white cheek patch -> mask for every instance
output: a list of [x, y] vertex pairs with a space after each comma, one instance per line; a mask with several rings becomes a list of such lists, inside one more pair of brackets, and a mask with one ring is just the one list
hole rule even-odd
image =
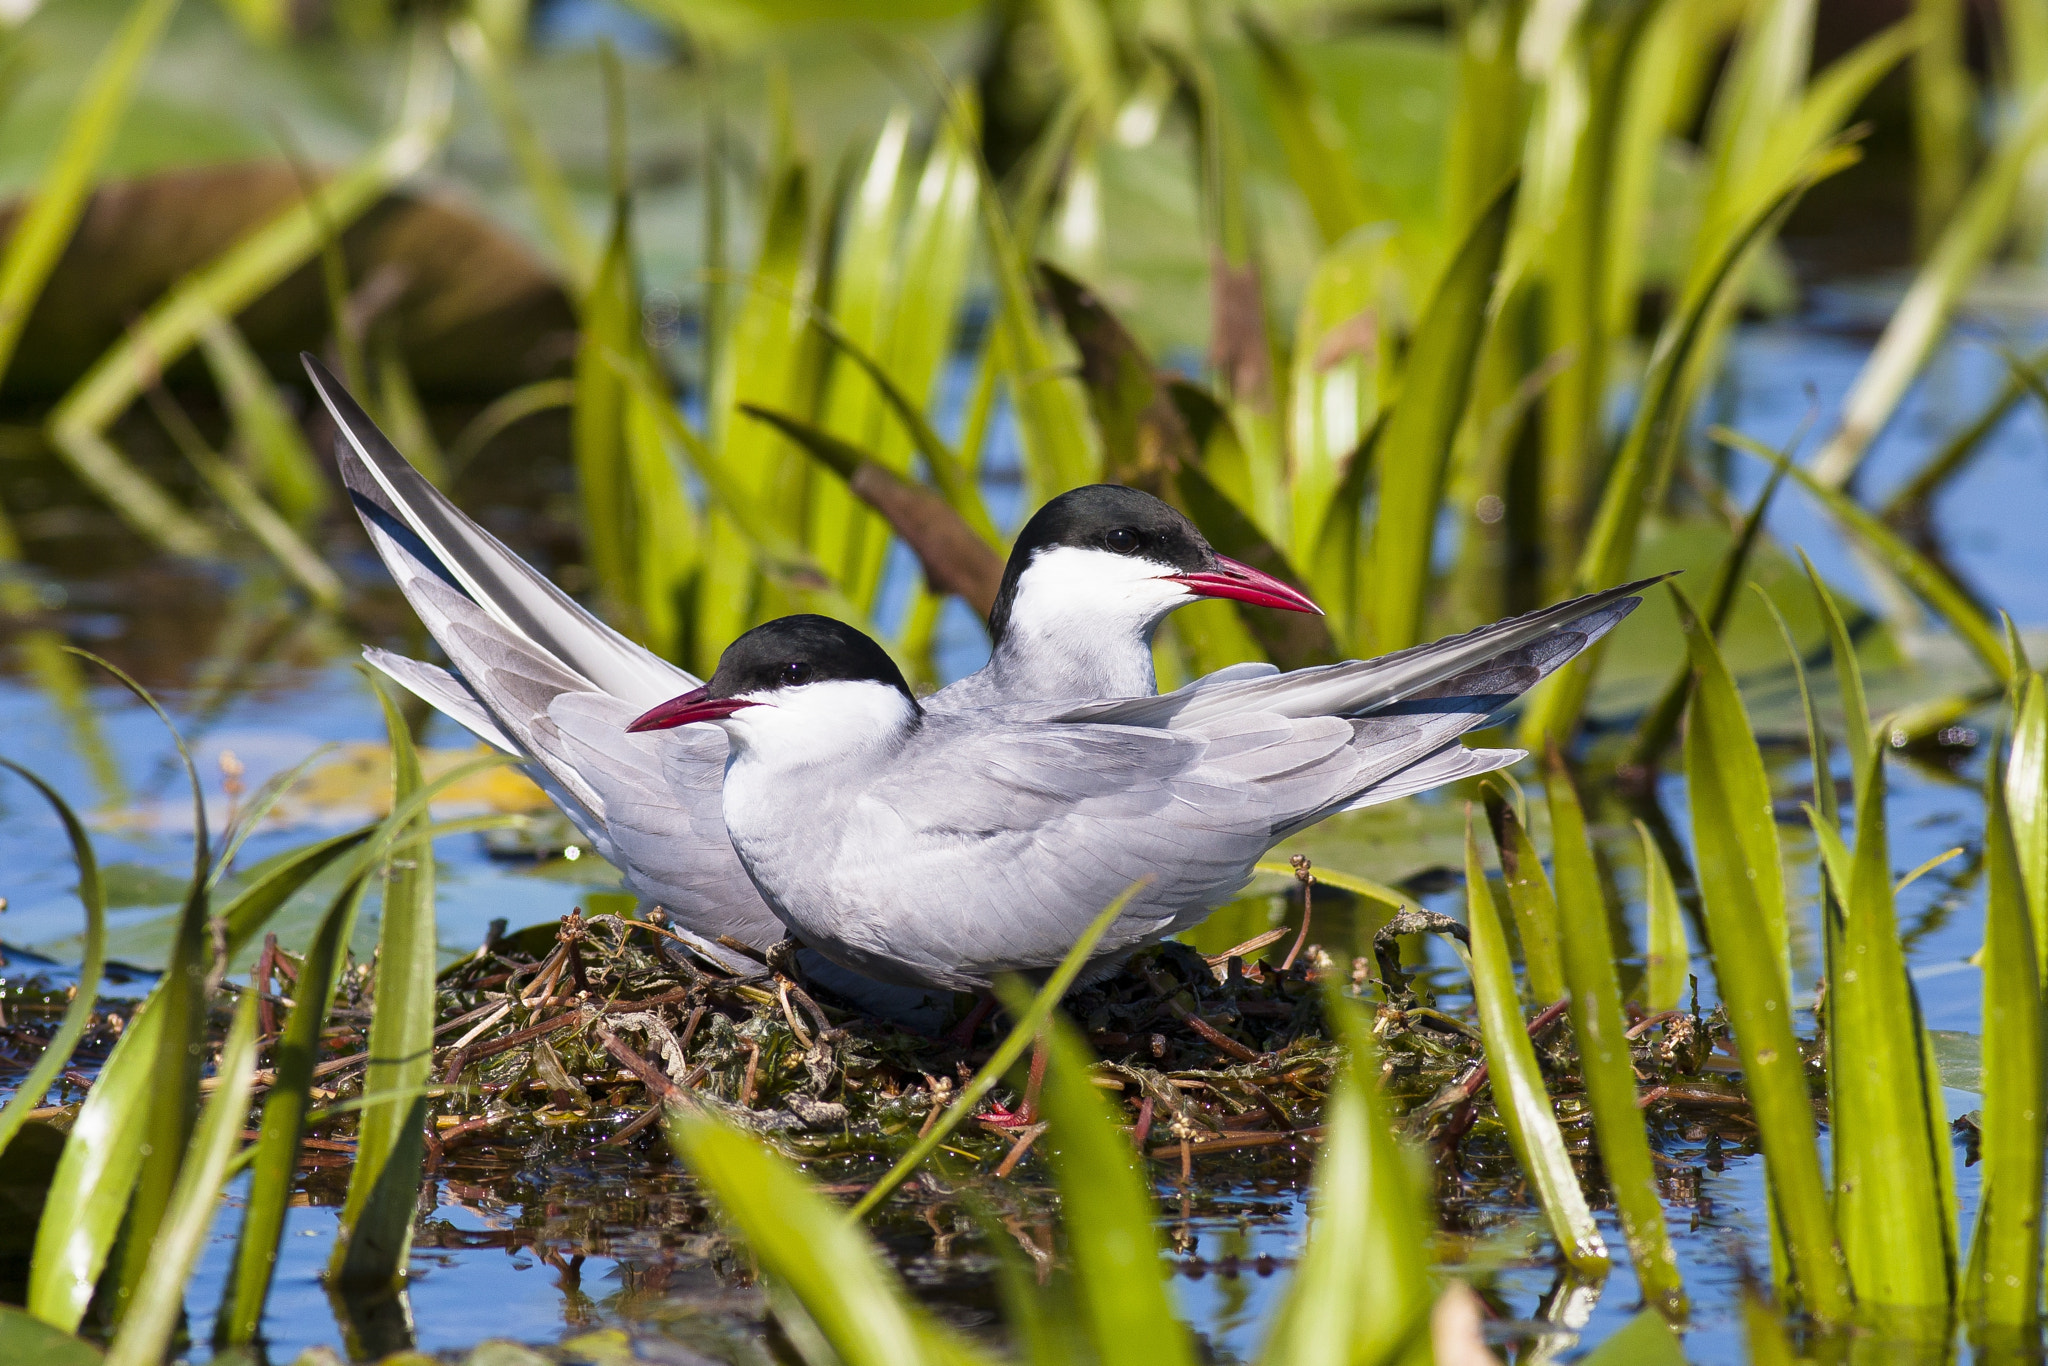
[[760, 704], [740, 710], [724, 723], [736, 747], [778, 768], [830, 762], [871, 749], [892, 745], [902, 737], [913, 715], [911, 702], [896, 687], [874, 682], [837, 680], [743, 695]]
[[1188, 587], [1169, 578], [1179, 570], [1156, 561], [1078, 547], [1060, 546], [1037, 552], [1020, 577], [1008, 624], [1009, 631], [1029, 638], [1110, 644], [1105, 635], [1131, 639], [1144, 638], [1168, 612], [1192, 599]]

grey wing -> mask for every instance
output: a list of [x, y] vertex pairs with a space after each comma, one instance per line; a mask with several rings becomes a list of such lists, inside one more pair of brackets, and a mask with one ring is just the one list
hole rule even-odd
[[374, 647], [366, 647], [362, 653], [366, 661], [409, 691], [495, 748], [516, 756], [523, 754], [519, 747], [502, 729], [461, 677], [445, 669]]
[[1403, 702], [1503, 655], [1530, 649], [1556, 667], [1604, 635], [1640, 604], [1639, 591], [1661, 579], [1647, 579], [1572, 600], [1459, 635], [1376, 658], [1216, 683], [1207, 678], [1158, 697], [1099, 703], [1066, 710], [1067, 718], [1120, 724], [1190, 727], [1236, 711], [1268, 711], [1291, 716], [1360, 715]]
[[1351, 767], [1352, 726], [1343, 720], [1246, 716], [1227, 719], [1201, 735], [1125, 727], [985, 725], [980, 732], [938, 736], [872, 792], [856, 839], [888, 856], [887, 878], [917, 927], [916, 944], [900, 934], [875, 945], [935, 979], [966, 985], [1005, 971], [1055, 964], [1102, 907], [1143, 881], [1099, 950], [1110, 954], [1155, 939], [1200, 916], [1239, 889], [1274, 838], [1274, 812], [1321, 800]]

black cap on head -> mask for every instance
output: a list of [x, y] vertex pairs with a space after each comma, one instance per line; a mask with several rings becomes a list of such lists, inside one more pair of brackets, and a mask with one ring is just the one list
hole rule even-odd
[[1060, 546], [1093, 549], [1158, 562], [1184, 573], [1199, 573], [1214, 566], [1216, 553], [1187, 516], [1150, 494], [1122, 485], [1096, 484], [1073, 489], [1050, 500], [1029, 519], [1015, 541], [988, 621], [992, 638], [999, 642], [1005, 633], [1022, 574], [1038, 552]]
[[858, 629], [823, 615], [803, 614], [782, 617], [743, 633], [724, 651], [705, 691], [708, 698], [725, 698], [824, 681], [878, 682], [895, 688], [917, 705], [899, 668], [880, 645]]

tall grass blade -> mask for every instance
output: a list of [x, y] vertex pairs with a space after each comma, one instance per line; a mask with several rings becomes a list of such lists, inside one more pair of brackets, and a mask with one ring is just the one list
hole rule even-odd
[[31, 1110], [38, 1107], [69, 1061], [95, 1010], [105, 962], [105, 896], [95, 852], [88, 833], [66, 801], [42, 779], [12, 761], [0, 757], [0, 766], [25, 779], [50, 804], [64, 827], [78, 872], [78, 894], [85, 916], [84, 947], [74, 994], [52, 1036], [0, 1111], [0, 1154], [4, 1154]]
[[1943, 336], [1966, 287], [2008, 234], [2018, 189], [2037, 148], [2048, 135], [2048, 84], [2032, 95], [2022, 116], [2005, 131], [1991, 156], [1961, 200], [1930, 255], [1899, 304], [1845, 400], [1840, 425], [1815, 458], [1812, 478], [1828, 490], [1843, 490], [1858, 469], [1869, 446], [1889, 422], [1903, 396]]
[[310, 1089], [337, 971], [368, 880], [360, 873], [344, 886], [321, 920], [302, 964], [295, 1000], [274, 1054], [274, 1075], [264, 1105], [233, 1265], [214, 1324], [215, 1347], [245, 1346], [257, 1340], [275, 1269], [310, 1104]]
[[1468, 823], [1465, 857], [1473, 987], [1497, 1109], [1516, 1156], [1535, 1188], [1563, 1256], [1574, 1267], [1597, 1275], [1608, 1268], [1606, 1248], [1579, 1186], [1521, 1014], [1512, 965], [1474, 837]]
[[1712, 438], [1761, 457], [1784, 469], [1884, 564], [1944, 619], [1997, 682], [2007, 682], [2014, 669], [2001, 635], [1945, 573], [1891, 529], [1847, 495], [1822, 483], [1816, 476], [1791, 464], [1783, 455], [1726, 428], [1715, 427]]
[[1260, 1360], [1299, 1366], [1335, 1366], [1391, 1360], [1425, 1332], [1432, 1295], [1427, 1266], [1414, 1252], [1428, 1244], [1428, 1227], [1412, 1161], [1393, 1132], [1379, 1093], [1380, 1056], [1363, 1011], [1331, 979], [1324, 1007], [1350, 1057], [1324, 1105], [1324, 1142], [1316, 1166], [1307, 1239], [1285, 1299], [1276, 1313]]
[[2038, 674], [2029, 674], [2020, 693], [2015, 715], [2011, 754], [2005, 777], [2005, 799], [2018, 863], [2037, 948], [2042, 953], [2041, 970], [2044, 981], [2048, 981], [2048, 681]]
[[[1782, 480], [1786, 466], [1780, 465], [1768, 480], [1716, 567], [1707, 595], [1707, 625], [1718, 639], [1723, 634], [1751, 555], [1760, 536], [1766, 512]], [[1654, 768], [1675, 738], [1691, 685], [1692, 671], [1688, 662], [1682, 660], [1669, 685], [1640, 724], [1627, 762], [1642, 769]]]
[[1239, 11], [1239, 22], [1251, 49], [1265, 102], [1286, 157], [1288, 172], [1315, 222], [1325, 247], [1334, 245], [1359, 226], [1391, 216], [1358, 171], [1344, 127], [1293, 54], [1265, 20], [1250, 10]]
[[33, 308], [82, 215], [100, 165], [125, 116], [138, 77], [152, 55], [178, 6], [178, 0], [137, 0], [84, 79], [34, 191], [17, 218], [0, 259], [0, 377], [5, 375]]
[[1032, 1000], [1028, 1008], [1017, 1015], [1015, 1025], [1003, 1043], [963, 1089], [957, 1099], [890, 1169], [853, 1207], [849, 1217], [857, 1220], [873, 1210], [928, 1158], [965, 1119], [1024, 1054], [1087, 963], [1094, 948], [1138, 888], [1137, 884], [1120, 895], [1093, 920]]
[[[1860, 667], [1849, 632], [1832, 593], [1828, 590], [1805, 552], [1801, 550], [1801, 562], [1827, 632], [1832, 667], [1836, 678], [1845, 723], [1845, 742], [1849, 750], [1852, 768], [1852, 793], [1861, 791], [1876, 760], [1876, 745]], [[1821, 801], [1823, 811], [1829, 810], [1835, 799], [1832, 789]], [[1809, 721], [1817, 727], [1817, 720], [1809, 704]], [[1818, 764], [1820, 756], [1817, 748], [1814, 755]]]
[[50, 1325], [11, 1305], [0, 1304], [0, 1354], [11, 1360], [36, 1363], [40, 1366], [99, 1366], [103, 1359], [101, 1352], [90, 1343]]
[[979, 1359], [950, 1336], [913, 1302], [872, 1241], [833, 1207], [806, 1178], [767, 1145], [702, 1113], [675, 1115], [668, 1135], [690, 1171], [712, 1191], [726, 1220], [737, 1230], [765, 1275], [795, 1298], [807, 1322], [796, 1330], [812, 1329], [832, 1358], [849, 1366], [905, 1366]]
[[1623, 1326], [1591, 1352], [1577, 1359], [1583, 1366], [1683, 1366], [1687, 1359], [1680, 1339], [1666, 1318], [1653, 1309], [1645, 1309], [1627, 1321]]
[[1898, 525], [1927, 508], [1933, 498], [1981, 451], [1987, 438], [1997, 430], [2021, 399], [2032, 393], [2041, 398], [2042, 371], [2048, 368], [2048, 349], [2041, 349], [2015, 361], [2008, 358], [2008, 377], [2001, 387], [1971, 420], [1961, 426], [1906, 480], [1889, 495], [1877, 515], [1888, 524]]
[[1661, 848], [1646, 825], [1640, 819], [1634, 822], [1643, 849], [1644, 885], [1648, 939], [1643, 1000], [1649, 1012], [1656, 1014], [1679, 1008], [1684, 1001], [1691, 975], [1690, 948], [1673, 875]]
[[1487, 305], [1514, 211], [1515, 183], [1503, 185], [1473, 223], [1422, 314], [1401, 373], [1400, 388], [1375, 451], [1381, 478], [1365, 596], [1369, 604], [1365, 629], [1358, 633], [1380, 651], [1403, 649], [1420, 641], [1425, 628], [1434, 535], [1454, 436], [1463, 417], [1490, 312]]
[[[1728, 1010], [1767, 1165], [1771, 1203], [1790, 1268], [1807, 1311], [1823, 1322], [1841, 1322], [1850, 1310], [1851, 1290], [1835, 1236], [1803, 1061], [1792, 1026], [1793, 1001], [1787, 976], [1782, 878], [1761, 759], [1739, 694], [1712, 638], [1681, 591], [1672, 587], [1697, 675], [1685, 735], [1685, 758], [1692, 810], [1696, 868], [1720, 992]], [[1758, 824], [1768, 837], [1769, 855], [1760, 859], [1754, 852], [1766, 842]]]
[[1566, 979], [1570, 990], [1570, 1015], [1600, 1156], [1629, 1241], [1636, 1274], [1646, 1300], [1669, 1317], [1683, 1316], [1686, 1304], [1682, 1279], [1665, 1224], [1645, 1125], [1638, 1103], [1630, 1042], [1627, 1037], [1607, 907], [1577, 791], [1559, 749], [1548, 750], [1546, 775]]
[[1485, 780], [1480, 789], [1521, 944], [1529, 991], [1536, 1004], [1545, 1005], [1563, 999], [1566, 993], [1559, 908], [1553, 889], [1533, 842], [1505, 791], [1493, 780]]
[[[1055, 1012], [1044, 1027], [1051, 1054], [1040, 1105], [1050, 1127], [1045, 1139], [1061, 1204], [1086, 1335], [1103, 1366], [1191, 1366], [1196, 1358], [1186, 1327], [1174, 1312], [1159, 1247], [1153, 1203], [1139, 1164], [1144, 1160], [1123, 1132], [1091, 1078], [1092, 1060], [1073, 1027]], [[1020, 986], [1005, 994], [1012, 1011], [1021, 1015], [1028, 999]]]
[[164, 1359], [183, 1320], [185, 1286], [199, 1259], [239, 1144], [255, 1076], [258, 996], [254, 991], [243, 992], [220, 1057], [215, 1088], [180, 1164], [176, 1182], [135, 1293], [106, 1356], [109, 1366], [155, 1366]]
[[[373, 991], [375, 1006], [369, 1037], [364, 1095], [379, 1097], [362, 1108], [356, 1157], [340, 1219], [340, 1236], [329, 1263], [335, 1283], [348, 1288], [379, 1288], [395, 1283], [404, 1267], [411, 1240], [413, 1213], [424, 1155], [425, 1087], [430, 1072], [436, 1005], [435, 868], [431, 844], [422, 842], [387, 860]], [[391, 745], [394, 814], [423, 787], [420, 763], [409, 729], [386, 683], [374, 678]], [[418, 830], [428, 819], [424, 809], [408, 828]]]
[[1836, 1180], [1836, 1214], [1847, 1265], [1860, 1303], [1885, 1307], [1932, 1308], [1949, 1304], [1955, 1280], [1953, 1237], [1940, 1197], [1947, 1146], [1932, 1150], [1922, 1063], [1920, 1014], [1898, 939], [1886, 825], [1884, 768], [1881, 754], [1857, 799], [1855, 843], [1836, 954], [1830, 955], [1828, 1008], [1831, 1031], [1840, 1031], [1832, 1056], [1835, 1069], [1834, 1143], [1842, 1159]]
[[302, 533], [331, 502], [331, 492], [301, 427], [284, 405], [279, 392], [238, 329], [226, 319], [216, 319], [202, 330], [199, 340], [216, 385], [225, 400], [248, 463], [286, 521]]
[[1995, 762], [1987, 766], [1985, 793], [1986, 922], [1983, 955], [1983, 1061], [1982, 1176], [1963, 1297], [1980, 1320], [1991, 1325], [2034, 1328], [2040, 1321], [2043, 1272], [2043, 1187], [2048, 1171], [2048, 1036], [2044, 1036], [2042, 985], [2037, 943], [2006, 801], [2006, 775]]
[[326, 225], [351, 222], [392, 187], [419, 170], [441, 142], [449, 122], [451, 89], [437, 36], [423, 24], [413, 44], [403, 108], [397, 126], [359, 161], [332, 178], [311, 198], [279, 213], [171, 289], [79, 380], [50, 413], [46, 425], [52, 442], [82, 479], [143, 535], [173, 553], [207, 556], [216, 550], [213, 536], [124, 458], [104, 432], [163, 369], [185, 354], [215, 318], [233, 317], [320, 251]]
[[583, 525], [584, 550], [601, 598], [614, 616], [633, 613], [640, 600], [635, 549], [639, 530], [626, 444], [626, 384], [607, 361], [608, 350], [637, 358], [639, 351], [639, 305], [631, 277], [632, 267], [626, 205], [615, 203], [611, 237], [581, 304], [579, 342], [575, 365], [575, 396], [571, 414], [572, 446]]

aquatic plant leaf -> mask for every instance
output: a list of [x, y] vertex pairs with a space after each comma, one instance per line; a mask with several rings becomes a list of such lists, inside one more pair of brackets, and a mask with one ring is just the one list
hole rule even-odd
[[1018, 1014], [1011, 1032], [955, 1100], [874, 1186], [854, 1205], [848, 1217], [854, 1221], [864, 1217], [916, 1170], [974, 1110], [1015, 1063], [1021, 1058], [1087, 963], [1094, 947], [1142, 884], [1137, 884], [1123, 892], [1092, 921], [1023, 1012]]
[[1643, 848], [1644, 884], [1648, 938], [1644, 991], [1646, 1007], [1653, 1015], [1678, 1008], [1685, 998], [1691, 974], [1689, 943], [1672, 873], [1661, 848], [1646, 825], [1637, 819], [1634, 824]]
[[1558, 902], [1534, 843], [1502, 787], [1490, 780], [1483, 780], [1480, 789], [1520, 939], [1530, 995], [1539, 1006], [1563, 999], [1566, 993]]
[[238, 1148], [254, 1082], [257, 1047], [257, 993], [244, 992], [221, 1051], [216, 1077], [218, 1083], [182, 1156], [174, 1186], [135, 1291], [106, 1355], [109, 1366], [154, 1366], [164, 1360], [183, 1321], [185, 1286], [200, 1257]]
[[1995, 761], [1987, 766], [1985, 786], [1985, 943], [1983, 951], [1983, 1100], [1980, 1193], [1962, 1294], [1974, 1314], [1987, 1324], [2030, 1328], [2039, 1323], [2043, 1266], [2043, 1182], [2048, 1170], [2048, 1094], [2044, 1094], [2044, 1063], [2048, 1063], [2038, 949], [2006, 798], [2006, 775]]
[[16, 221], [0, 260], [0, 376], [5, 374], [36, 301], [77, 225], [107, 150], [123, 120], [138, 79], [178, 7], [178, 0], [136, 0], [79, 88], [57, 145], [52, 150], [29, 202]]
[[1643, 1309], [1592, 1351], [1578, 1359], [1581, 1366], [1682, 1366], [1686, 1359], [1681, 1340], [1666, 1318], [1654, 1309]]
[[256, 475], [286, 521], [301, 531], [331, 503], [330, 489], [301, 427], [285, 406], [277, 388], [239, 330], [229, 320], [216, 318], [200, 332], [200, 346]]
[[1944, 619], [1997, 682], [2008, 682], [2014, 668], [2002, 638], [1968, 597], [1947, 575], [1884, 523], [1845, 494], [1818, 481], [1815, 476], [1792, 464], [1781, 454], [1724, 427], [1714, 427], [1712, 438], [1753, 454], [1786, 471], [1839, 522]]
[[1343, 125], [1279, 35], [1255, 11], [1239, 10], [1238, 20], [1254, 59], [1262, 93], [1285, 154], [1289, 175], [1310, 212], [1325, 245], [1335, 244], [1360, 225], [1392, 216], [1359, 173]]
[[1836, 493], [1844, 489], [1861, 464], [1869, 446], [1890, 421], [1904, 395], [1940, 341], [1967, 287], [2007, 236], [2017, 194], [2043, 140], [2048, 138], [2048, 84], [2043, 85], [2008, 125], [1897, 306], [1843, 403], [1841, 424], [1814, 459], [1813, 478], [1817, 486]]
[[1324, 1008], [1350, 1058], [1323, 1106], [1324, 1139], [1316, 1165], [1307, 1239], [1284, 1301], [1275, 1314], [1259, 1360], [1296, 1366], [1348, 1366], [1352, 1363], [1392, 1361], [1427, 1334], [1432, 1284], [1425, 1261], [1413, 1251], [1427, 1245], [1429, 1225], [1414, 1175], [1417, 1165], [1396, 1137], [1377, 1087], [1382, 1065], [1369, 1020], [1334, 975], [1325, 978]]
[[[1685, 767], [1690, 789], [1696, 868], [1719, 988], [1730, 1017], [1767, 1164], [1770, 1195], [1783, 1250], [1807, 1311], [1824, 1322], [1841, 1322], [1851, 1307], [1851, 1290], [1837, 1247], [1802, 1056], [1792, 1026], [1793, 1004], [1787, 975], [1782, 877], [1761, 761], [1742, 701], [1716, 645], [1681, 590], [1672, 586], [1697, 674], [1685, 732]], [[1768, 834], [1769, 854], [1756, 857], [1764, 835]]]
[[120, 342], [103, 354], [48, 415], [47, 429], [53, 444], [82, 479], [141, 534], [171, 552], [206, 557], [217, 549], [212, 535], [121, 455], [105, 434], [107, 428], [164, 369], [186, 353], [213, 319], [233, 316], [314, 257], [330, 229], [355, 220], [393, 186], [418, 171], [442, 141], [450, 116], [451, 89], [438, 35], [424, 24], [412, 48], [404, 105], [397, 126], [360, 160], [328, 180], [315, 194], [248, 232], [234, 247], [184, 279], [137, 321]]
[[1553, 744], [1547, 754], [1546, 783], [1551, 824], [1563, 963], [1570, 994], [1570, 1016], [1600, 1157], [1628, 1239], [1636, 1273], [1646, 1300], [1669, 1317], [1682, 1317], [1686, 1304], [1682, 1280], [1666, 1227], [1644, 1120], [1639, 1106], [1606, 903], [1578, 794], [1561, 752]]
[[1849, 1273], [1861, 1304], [1911, 1308], [1949, 1304], [1955, 1280], [1953, 1238], [1942, 1207], [1940, 1166], [1948, 1161], [1948, 1144], [1931, 1148], [1920, 1013], [1897, 934], [1886, 826], [1884, 765], [1881, 754], [1858, 794], [1854, 853], [1843, 903], [1842, 927], [1828, 957], [1828, 1005], [1831, 1030], [1839, 1034], [1832, 1058], [1835, 1071], [1834, 1146], [1842, 1156], [1836, 1178], [1836, 1219]]
[[923, 1363], [978, 1362], [981, 1356], [934, 1321], [911, 1299], [872, 1241], [816, 1191], [811, 1182], [765, 1144], [700, 1112], [674, 1114], [669, 1123], [669, 1138], [692, 1173], [712, 1191], [725, 1218], [735, 1227], [765, 1274], [792, 1295], [822, 1342], [845, 1366], [919, 1366]]
[[292, 1193], [320, 1042], [346, 941], [368, 881], [360, 872], [344, 886], [322, 918], [301, 967], [293, 1004], [275, 1051], [272, 1077], [260, 1122], [232, 1268], [215, 1321], [215, 1346], [246, 1346], [259, 1336]]
[[[374, 1006], [363, 1089], [373, 1099], [360, 1113], [356, 1157], [340, 1219], [340, 1235], [330, 1261], [330, 1276], [341, 1286], [365, 1289], [393, 1284], [402, 1273], [411, 1242], [413, 1215], [424, 1154], [425, 1088], [431, 1069], [436, 1006], [435, 864], [431, 844], [422, 842], [387, 858], [373, 989]], [[415, 831], [429, 820], [424, 809], [415, 819], [398, 815], [423, 786], [419, 758], [408, 726], [385, 679], [371, 677], [383, 710], [392, 754], [393, 828]]]
[[1480, 1019], [1489, 1074], [1499, 1114], [1519, 1163], [1532, 1182], [1563, 1256], [1573, 1267], [1599, 1275], [1608, 1267], [1606, 1248], [1576, 1178], [1522, 1015], [1512, 965], [1474, 837], [1468, 823], [1465, 863], [1474, 996]]
[[2041, 372], [2048, 369], [2048, 347], [2037, 351], [2022, 359], [2002, 350], [2009, 372], [2001, 387], [1968, 422], [1961, 425], [1915, 471], [1888, 496], [1876, 516], [1895, 527], [1930, 505], [1932, 499], [1981, 452], [1988, 437], [1997, 430], [2021, 399], [2032, 392], [2039, 402], [2045, 396]]
[[1379, 477], [1378, 504], [1363, 592], [1365, 620], [1357, 638], [1370, 639], [1378, 652], [1398, 650], [1418, 643], [1424, 631], [1434, 539], [1453, 440], [1464, 415], [1483, 338], [1493, 316], [1488, 304], [1514, 212], [1516, 181], [1502, 185], [1470, 227], [1417, 324], [1375, 453]]
[[105, 958], [106, 931], [104, 890], [92, 840], [67, 802], [42, 779], [10, 760], [0, 758], [0, 765], [31, 784], [56, 813], [65, 830], [78, 872], [78, 892], [86, 923], [83, 954], [74, 993], [57, 1027], [0, 1112], [0, 1155], [4, 1153], [32, 1109], [40, 1106], [51, 1085], [65, 1068], [96, 1007]]
[[[1186, 1366], [1196, 1359], [1186, 1327], [1173, 1310], [1160, 1249], [1153, 1202], [1138, 1164], [1144, 1160], [1123, 1132], [1091, 1077], [1092, 1058], [1071, 1024], [1053, 1012], [1042, 1030], [1051, 1052], [1040, 1104], [1049, 1128], [1045, 1140], [1065, 1222], [1067, 1254], [1072, 1260], [1080, 1305], [1095, 1358], [1107, 1366]], [[1021, 1016], [1029, 1007], [1021, 983], [1004, 993], [1009, 1010]]]
[[98, 1366], [103, 1360], [101, 1352], [89, 1342], [48, 1324], [15, 1306], [0, 1304], [0, 1355], [10, 1360], [36, 1363], [40, 1366]]

